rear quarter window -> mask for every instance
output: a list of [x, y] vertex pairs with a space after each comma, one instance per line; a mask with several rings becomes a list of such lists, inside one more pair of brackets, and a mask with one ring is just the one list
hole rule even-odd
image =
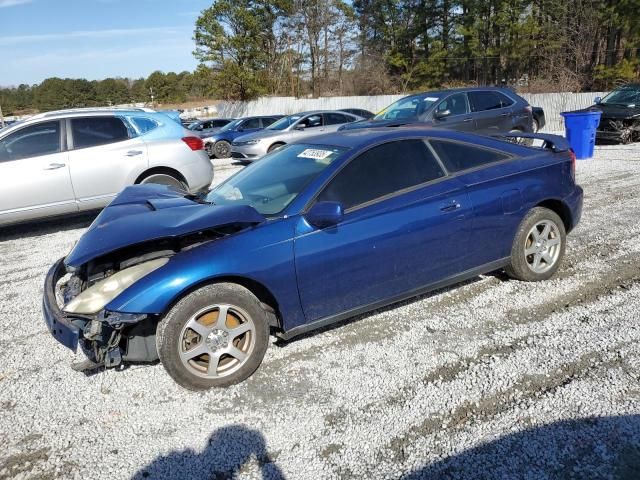
[[142, 117], [131, 117], [130, 120], [133, 124], [137, 130], [140, 135], [147, 133], [153, 130], [159, 126], [155, 121], [148, 118]]
[[438, 140], [430, 140], [429, 142], [448, 171], [454, 173], [479, 167], [508, 159], [511, 156], [495, 151], [476, 147], [466, 144], [448, 141]]

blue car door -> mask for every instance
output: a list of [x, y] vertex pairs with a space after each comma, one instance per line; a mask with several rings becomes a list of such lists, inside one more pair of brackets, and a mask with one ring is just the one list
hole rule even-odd
[[313, 321], [399, 298], [458, 273], [466, 247], [467, 230], [472, 209], [464, 190], [464, 185], [454, 178], [446, 177], [444, 171], [422, 139], [410, 139], [386, 143], [372, 148], [353, 159], [330, 181], [317, 197], [316, 201], [339, 201], [345, 209], [343, 221], [337, 225], [321, 229], [309, 225], [302, 216], [299, 221], [294, 242], [296, 269], [300, 297], [307, 322]]
[[469, 237], [469, 246], [467, 262], [462, 268], [469, 269], [501, 260], [509, 256], [517, 228], [525, 213], [523, 197], [528, 192], [545, 186], [533, 173], [522, 174], [524, 167], [522, 161], [515, 160], [506, 153], [485, 147], [440, 139], [428, 141], [449, 173], [456, 174], [459, 181], [465, 185], [467, 193], [474, 207], [473, 225]]

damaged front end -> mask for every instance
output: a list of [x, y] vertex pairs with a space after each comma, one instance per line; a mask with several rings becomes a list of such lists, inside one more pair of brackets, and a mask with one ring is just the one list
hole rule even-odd
[[50, 332], [61, 343], [75, 352], [79, 345], [89, 360], [82, 369], [93, 368], [98, 366], [115, 367], [125, 362], [150, 362], [158, 359], [155, 338], [159, 315], [155, 313], [110, 311], [107, 306], [122, 293], [143, 278], [168, 264], [174, 256], [202, 245], [239, 232], [265, 219], [250, 207], [220, 207], [195, 201], [162, 187], [158, 189], [126, 190], [100, 214], [67, 257], [56, 262], [46, 276], [43, 301], [43, 313]]
[[640, 140], [640, 118], [629, 118], [625, 119], [615, 118], [609, 118], [602, 116], [597, 132], [597, 140], [627, 144], [638, 141]]

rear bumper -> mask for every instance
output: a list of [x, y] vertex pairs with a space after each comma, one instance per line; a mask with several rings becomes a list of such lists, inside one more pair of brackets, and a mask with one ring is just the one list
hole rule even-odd
[[56, 340], [66, 347], [74, 351], [77, 349], [80, 332], [80, 328], [72, 323], [72, 318], [68, 317], [59, 307], [56, 300], [55, 289], [57, 282], [66, 274], [63, 259], [59, 259], [51, 268], [47, 274], [45, 280], [43, 299], [43, 313], [45, 322], [50, 332]]
[[569, 208], [571, 212], [571, 225], [567, 233], [577, 226], [581, 219], [583, 206], [583, 190], [580, 186], [576, 185], [574, 191], [568, 196], [564, 198], [564, 202]]

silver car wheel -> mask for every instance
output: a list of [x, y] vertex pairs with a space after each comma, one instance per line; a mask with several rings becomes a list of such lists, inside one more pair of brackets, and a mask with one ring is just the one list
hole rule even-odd
[[170, 175], [166, 174], [152, 174], [145, 178], [139, 183], [144, 184], [157, 184], [171, 186], [176, 187], [181, 190], [187, 190], [186, 186], [181, 181], [174, 177]]
[[236, 306], [221, 304], [207, 307], [199, 311], [188, 320], [182, 329], [178, 339], [178, 351], [181, 362], [191, 374], [204, 378], [219, 378], [229, 376], [241, 368], [253, 353], [256, 341], [256, 326], [248, 313]]
[[526, 263], [530, 270], [537, 274], [545, 273], [555, 265], [560, 255], [562, 248], [560, 231], [557, 225], [551, 220], [543, 220], [535, 225], [529, 232], [526, 238], [524, 252]]

